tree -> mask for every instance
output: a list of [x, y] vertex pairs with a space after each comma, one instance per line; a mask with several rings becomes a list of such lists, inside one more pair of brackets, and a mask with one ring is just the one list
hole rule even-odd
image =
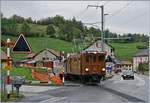
[[21, 28], [21, 32], [25, 35], [28, 35], [30, 32], [30, 27], [27, 22], [24, 22]]
[[25, 20], [29, 23], [33, 23], [33, 21], [31, 17], [30, 17]]
[[55, 37], [54, 32], [55, 34], [55, 30], [53, 26], [54, 25], [48, 25], [47, 28], [47, 35], [49, 35], [51, 37]]
[[56, 15], [56, 16], [52, 18], [52, 22], [55, 26], [59, 26], [60, 28], [60, 24], [64, 24], [66, 20], [65, 20], [63, 16]]
[[[4, 23], [4, 24], [5, 29], [3, 29], [7, 31], [5, 32], [9, 35], [16, 35], [17, 33], [17, 23], [15, 19], [16, 18], [11, 17], [9, 20]], [[7, 20], [6, 18], [4, 21]], [[3, 24], [3, 23], [2, 22], [2, 24]]]
[[3, 13], [1, 13], [1, 18], [3, 18]]

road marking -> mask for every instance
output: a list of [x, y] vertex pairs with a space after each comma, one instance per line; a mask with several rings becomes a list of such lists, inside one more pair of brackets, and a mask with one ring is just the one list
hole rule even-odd
[[60, 97], [52, 97], [54, 98], [47, 99], [40, 102], [38, 103], [48, 103], [48, 102], [56, 99]]
[[51, 101], [52, 102], [58, 102], [58, 101], [66, 99], [68, 97], [61, 97], [61, 98]]
[[66, 97], [54, 97], [46, 100], [44, 100], [38, 103], [46, 103], [55, 102], [68, 98]]

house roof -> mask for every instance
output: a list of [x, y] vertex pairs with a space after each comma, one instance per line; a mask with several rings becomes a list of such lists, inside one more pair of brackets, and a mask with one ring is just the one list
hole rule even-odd
[[147, 56], [149, 55], [149, 49], [144, 49], [140, 51], [134, 55], [134, 57]]
[[1, 60], [6, 60], [7, 58], [7, 57], [6, 53], [2, 50], [1, 51]]
[[45, 50], [50, 52], [56, 56], [56, 57], [60, 57], [60, 52], [58, 52], [54, 50], [46, 48], [42, 50], [34, 55], [33, 57], [35, 57], [41, 53], [41, 52], [45, 51]]
[[[98, 42], [101, 42], [101, 40], [97, 40], [93, 43], [92, 43], [83, 49], [84, 50], [88, 48], [94, 44]], [[112, 48], [114, 50], [116, 49], [111, 45], [109, 43], [105, 42], [105, 44], [106, 44]]]
[[25, 57], [28, 58], [32, 58], [37, 54], [33, 53], [30, 53], [32, 54], [29, 54]]
[[132, 64], [132, 62], [130, 61], [121, 61], [121, 64]]

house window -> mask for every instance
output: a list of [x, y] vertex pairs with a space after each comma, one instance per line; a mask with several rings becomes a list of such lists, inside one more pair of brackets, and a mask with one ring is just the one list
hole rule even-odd
[[45, 57], [43, 57], [42, 60], [45, 60]]

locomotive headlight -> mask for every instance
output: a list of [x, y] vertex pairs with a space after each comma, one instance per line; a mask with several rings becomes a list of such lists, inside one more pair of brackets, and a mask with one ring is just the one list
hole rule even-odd
[[89, 71], [89, 68], [85, 68], [85, 71]]
[[97, 52], [92, 52], [95, 54], [97, 54]]
[[105, 71], [105, 68], [102, 68], [102, 71]]

